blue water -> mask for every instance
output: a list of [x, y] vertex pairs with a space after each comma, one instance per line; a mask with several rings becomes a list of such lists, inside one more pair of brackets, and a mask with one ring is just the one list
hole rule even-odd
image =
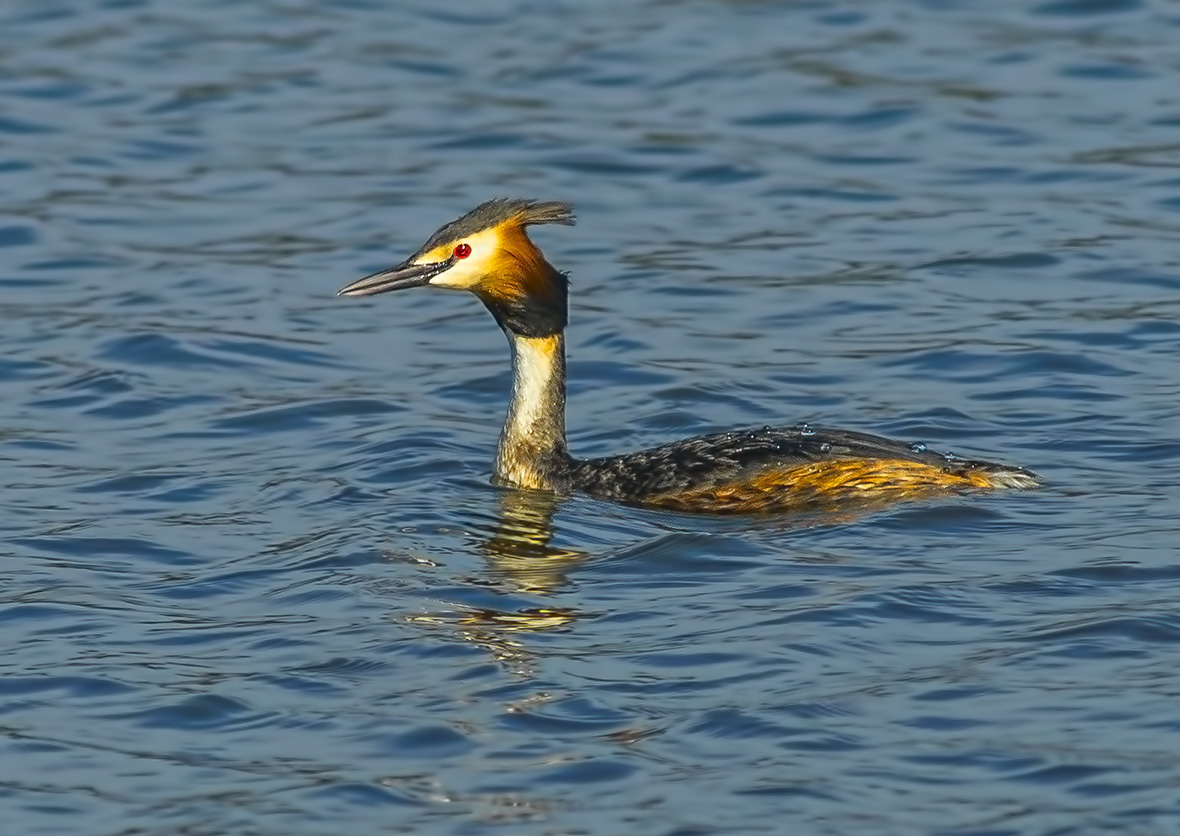
[[[0, 831], [6, 834], [449, 834], [1005, 836], [1180, 833], [1180, 549], [1180, 101], [1177, 6], [1136, 0], [817, 0], [795, 3], [641, 0], [380, 3], [15, 0], [0, 7], [0, 501], [5, 580], [0, 590]], [[916, 504], [870, 514], [719, 520], [502, 491], [487, 482], [509, 382], [504, 340], [474, 299], [428, 290], [359, 301], [333, 297], [346, 282], [405, 257], [439, 225], [496, 194], [575, 202], [579, 226], [536, 229], [535, 238], [572, 278], [570, 433], [575, 452], [600, 455], [715, 429], [808, 421], [865, 430], [1027, 466], [1047, 478], [1044, 491]]]

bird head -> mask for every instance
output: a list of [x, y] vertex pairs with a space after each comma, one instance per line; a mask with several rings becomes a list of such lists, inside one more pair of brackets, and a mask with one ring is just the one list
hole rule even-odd
[[565, 203], [499, 198], [487, 201], [460, 218], [439, 228], [414, 254], [396, 266], [356, 280], [338, 292], [344, 296], [367, 296], [425, 285], [471, 292], [483, 301], [503, 329], [524, 336], [546, 336], [563, 330], [567, 321], [568, 278], [551, 266], [527, 234], [527, 226], [543, 224], [573, 225], [573, 207]]

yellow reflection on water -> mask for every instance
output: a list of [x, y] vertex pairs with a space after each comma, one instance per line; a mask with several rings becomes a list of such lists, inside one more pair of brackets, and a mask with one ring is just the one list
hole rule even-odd
[[[511, 490], [501, 493], [497, 522], [487, 538], [477, 546], [498, 586], [507, 587], [511, 592], [539, 596], [551, 595], [569, 585], [567, 572], [586, 559], [585, 553], [552, 546], [552, 518], [561, 501], [560, 497], [534, 492]], [[531, 654], [515, 634], [569, 628], [581, 615], [572, 608], [539, 606], [508, 610], [480, 607], [445, 613], [422, 613], [408, 617], [408, 621], [448, 627], [463, 640], [477, 645], [488, 651], [498, 662], [525, 674], [530, 668]]]

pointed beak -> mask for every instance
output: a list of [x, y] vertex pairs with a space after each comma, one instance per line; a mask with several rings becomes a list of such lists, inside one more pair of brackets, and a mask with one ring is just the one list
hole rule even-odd
[[403, 263], [390, 269], [384, 270], [354, 281], [338, 291], [338, 296], [361, 297], [426, 285], [434, 277], [443, 272], [451, 266], [450, 260], [436, 263], [418, 264]]

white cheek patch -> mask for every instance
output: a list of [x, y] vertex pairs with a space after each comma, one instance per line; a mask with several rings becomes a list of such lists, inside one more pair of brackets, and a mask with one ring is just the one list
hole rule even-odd
[[430, 280], [429, 284], [433, 286], [458, 289], [468, 289], [476, 285], [484, 274], [483, 270], [475, 269], [475, 265], [470, 264], [471, 259], [455, 262], [451, 267]]
[[459, 280], [459, 276], [455, 275], [457, 268], [453, 267], [430, 279], [428, 284], [432, 286], [448, 288], [463, 288], [467, 286]]
[[[471, 289], [489, 274], [500, 245], [500, 238], [494, 229], [472, 235], [463, 242], [471, 246], [471, 254], [465, 259], [455, 259], [451, 267], [431, 279], [429, 284], [434, 286], [458, 289]], [[427, 260], [444, 260], [452, 255], [432, 252]]]

